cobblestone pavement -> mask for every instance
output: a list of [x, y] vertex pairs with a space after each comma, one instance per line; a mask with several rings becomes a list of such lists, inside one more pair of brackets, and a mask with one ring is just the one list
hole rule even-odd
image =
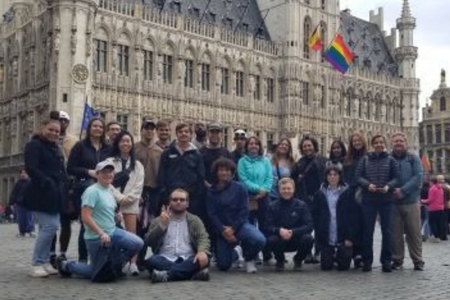
[[[0, 299], [14, 300], [19, 299], [74, 299], [79, 300], [106, 299], [111, 300], [138, 299], [212, 299], [216, 300], [229, 299], [237, 300], [244, 299], [264, 300], [269, 299], [374, 299], [450, 299], [450, 242], [436, 244], [424, 243], [424, 253], [426, 268], [424, 272], [413, 271], [411, 263], [407, 258], [404, 269], [390, 274], [382, 273], [379, 264], [375, 264], [373, 272], [365, 273], [358, 271], [340, 272], [336, 271], [326, 272], [320, 271], [318, 266], [306, 265], [300, 273], [289, 270], [283, 273], [275, 273], [273, 267], [264, 267], [256, 274], [247, 274], [242, 270], [233, 270], [227, 273], [221, 273], [213, 269], [210, 282], [186, 282], [151, 284], [148, 275], [143, 273], [138, 278], [128, 278], [113, 284], [93, 284], [83, 279], [67, 279], [56, 276], [45, 279], [34, 279], [27, 276], [34, 238], [15, 238], [17, 225], [0, 225]], [[76, 254], [76, 245], [73, 238], [68, 256], [73, 258]], [[376, 243], [376, 254], [378, 255], [379, 243]], [[73, 225], [76, 237], [78, 226]], [[375, 240], [379, 241], [379, 232]], [[292, 267], [292, 262], [287, 267]]]

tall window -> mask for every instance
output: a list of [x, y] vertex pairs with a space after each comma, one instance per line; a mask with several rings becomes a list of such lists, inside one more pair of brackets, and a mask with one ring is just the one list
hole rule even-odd
[[255, 84], [254, 97], [256, 100], [260, 100], [261, 98], [261, 77], [260, 75], [256, 75], [255, 78]]
[[325, 61], [324, 56], [326, 50], [327, 44], [328, 46], [327, 41], [326, 36], [327, 38], [326, 28], [326, 24], [323, 22], [321, 22], [321, 27], [320, 27], [322, 42], [322, 47], [321, 51], [322, 55], [321, 61], [323, 62]]
[[267, 78], [267, 101], [273, 103], [274, 101], [274, 93], [275, 89], [274, 84], [274, 79], [272, 78]]
[[[448, 143], [450, 142], [450, 123], [446, 123], [445, 126], [445, 142]], [[450, 157], [448, 157], [449, 158], [450, 160]]]
[[311, 58], [310, 57], [310, 49], [308, 43], [309, 38], [311, 33], [311, 19], [308, 17], [306, 17], [304, 21], [304, 50], [303, 57], [307, 59]]
[[435, 139], [436, 143], [438, 143], [438, 144], [442, 142], [442, 138], [441, 140], [442, 134], [442, 125], [440, 124], [436, 124], [435, 127], [436, 138]]
[[364, 100], [361, 95], [359, 101], [358, 114], [358, 118], [362, 119], [363, 117], [363, 102]]
[[442, 167], [443, 157], [443, 153], [442, 149], [436, 151], [436, 168], [438, 173], [442, 173], [443, 169]]
[[326, 10], [326, 0], [321, 0], [321, 8], [322, 10]]
[[117, 115], [117, 121], [120, 125], [122, 129], [122, 130], [127, 131], [128, 129], [128, 115]]
[[118, 45], [117, 67], [120, 75], [127, 76], [129, 76], [129, 46], [122, 45]]
[[352, 101], [353, 103], [352, 96], [353, 98], [352, 92], [353, 91], [349, 90], [347, 92], [347, 106], [346, 106], [347, 108], [346, 115], [350, 117], [351, 116], [352, 108]]
[[310, 104], [309, 103], [309, 82], [302, 81], [302, 89], [303, 103], [306, 105]]
[[244, 72], [240, 71], [237, 71], [236, 74], [236, 95], [239, 97], [243, 97], [244, 95]]
[[427, 144], [432, 144], [433, 142], [433, 129], [432, 125], [427, 125]]
[[272, 133], [267, 133], [266, 138], [267, 136], [267, 150], [272, 153], [273, 153], [274, 149], [273, 150], [274, 146], [274, 142], [275, 144], [274, 138], [274, 134]]
[[167, 84], [172, 84], [172, 80], [173, 62], [173, 56], [164, 54], [163, 57], [163, 82]]
[[446, 101], [445, 97], [441, 97], [443, 98], [440, 98], [440, 111], [446, 111]]
[[325, 108], [326, 106], [326, 90], [324, 85], [322, 85], [320, 86], [321, 90], [321, 95], [320, 104], [321, 108]]
[[201, 80], [202, 86], [202, 90], [207, 91], [211, 90], [210, 89], [210, 65], [206, 63], [202, 63], [201, 65], [201, 69], [202, 81]]
[[367, 114], [366, 116], [367, 120], [371, 120], [372, 118], [372, 100], [369, 96], [367, 99], [367, 110], [366, 114]]
[[230, 81], [229, 74], [229, 69], [227, 68], [222, 68], [221, 70], [222, 76], [221, 93], [221, 94], [225, 94], [228, 95], [229, 93], [229, 85]]
[[186, 71], [184, 80], [185, 86], [186, 87], [193, 88], [194, 84], [194, 61], [192, 60], [185, 60], [185, 65]]
[[144, 79], [147, 80], [152, 80], [153, 78], [153, 51], [149, 51], [145, 50], [143, 51], [144, 55]]
[[99, 72], [107, 72], [107, 42], [105, 41], [99, 40], [95, 40], [96, 50], [96, 71]]

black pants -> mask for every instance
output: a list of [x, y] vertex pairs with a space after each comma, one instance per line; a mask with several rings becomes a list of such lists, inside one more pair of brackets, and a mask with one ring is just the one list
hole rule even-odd
[[266, 243], [266, 250], [274, 253], [275, 259], [278, 261], [285, 261], [285, 252], [292, 252], [297, 251], [296, 255], [294, 256], [294, 260], [298, 262], [302, 262], [311, 251], [314, 241], [313, 237], [309, 234], [305, 234], [303, 235], [294, 235], [290, 240], [286, 241], [277, 235], [269, 236]]
[[447, 240], [447, 227], [446, 223], [445, 212], [443, 211], [430, 211], [429, 214], [429, 221], [431, 232], [435, 237], [440, 239], [443, 240]]
[[[60, 227], [61, 225], [59, 238], [60, 248], [60, 252], [64, 253], [67, 252], [71, 236], [71, 216], [70, 216], [66, 214], [61, 214], [60, 217]], [[55, 253], [56, 251], [57, 234], [56, 233], [53, 239], [51, 248], [50, 252]]]
[[80, 218], [80, 230], [78, 238], [78, 249], [79, 261], [87, 261], [88, 259], [88, 253], [86, 243], [84, 238], [84, 234], [85, 230], [83, 222], [82, 222]]
[[347, 247], [344, 245], [333, 246], [329, 245], [321, 245], [321, 257], [320, 261], [322, 270], [331, 270], [335, 262], [336, 262], [338, 270], [349, 270], [353, 254], [352, 253], [352, 247]]

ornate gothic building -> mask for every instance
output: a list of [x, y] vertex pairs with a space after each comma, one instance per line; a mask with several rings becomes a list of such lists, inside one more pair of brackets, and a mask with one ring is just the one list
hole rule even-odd
[[[354, 17], [349, 10], [340, 11], [338, 0], [50, 0], [8, 0], [12, 6], [5, 12], [0, 29], [0, 200], [4, 200], [11, 189], [17, 171], [22, 162], [24, 145], [50, 110], [65, 110], [72, 116], [71, 132], [79, 133], [84, 103], [88, 101], [107, 121], [116, 119], [133, 134], [138, 135], [139, 123], [144, 116], [172, 121], [173, 125], [182, 120], [189, 122], [221, 123], [225, 128], [226, 144], [231, 147], [232, 131], [237, 128], [244, 128], [260, 137], [265, 145], [270, 145], [282, 135], [289, 136], [296, 143], [303, 134], [308, 133], [318, 138], [322, 149], [327, 149], [334, 138], [347, 140], [349, 133], [360, 132], [369, 138], [379, 131], [388, 135], [399, 130], [405, 131], [414, 145], [418, 145], [418, 109], [419, 81], [416, 77], [415, 66], [418, 50], [412, 43], [416, 21], [406, 0], [395, 28], [387, 34], [383, 29], [383, 10], [371, 12], [369, 22]], [[319, 22], [325, 46], [329, 44], [336, 32], [340, 31], [355, 54], [355, 63], [344, 77], [322, 59], [322, 55], [311, 51], [305, 42]]]

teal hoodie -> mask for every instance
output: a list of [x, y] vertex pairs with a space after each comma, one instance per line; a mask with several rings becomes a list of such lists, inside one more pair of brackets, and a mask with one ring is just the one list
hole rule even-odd
[[239, 160], [238, 167], [238, 173], [239, 181], [243, 183], [249, 193], [254, 194], [258, 193], [261, 189], [269, 193], [272, 187], [273, 181], [272, 171], [272, 167], [269, 159], [263, 156], [251, 157], [245, 155]]

